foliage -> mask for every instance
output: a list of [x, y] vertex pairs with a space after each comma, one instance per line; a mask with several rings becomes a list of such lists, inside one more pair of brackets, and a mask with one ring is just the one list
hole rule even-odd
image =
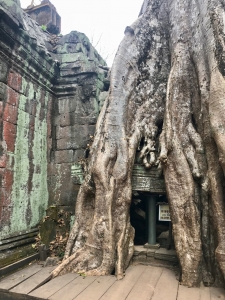
[[44, 31], [47, 31], [47, 26], [45, 25], [41, 25], [41, 29]]

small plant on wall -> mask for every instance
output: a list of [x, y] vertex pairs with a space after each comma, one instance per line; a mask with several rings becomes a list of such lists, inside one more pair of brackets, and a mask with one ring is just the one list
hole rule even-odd
[[44, 31], [47, 31], [47, 26], [45, 25], [41, 25], [41, 29]]

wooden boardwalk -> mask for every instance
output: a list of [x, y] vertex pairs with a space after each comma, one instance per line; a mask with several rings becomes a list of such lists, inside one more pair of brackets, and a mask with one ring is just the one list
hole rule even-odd
[[114, 276], [91, 276], [83, 277], [76, 274], [69, 274], [55, 278], [55, 279], [48, 281], [50, 273], [53, 267], [43, 267], [37, 264], [34, 264], [9, 276], [0, 281], [0, 299], [3, 300], [38, 300], [42, 299], [61, 300], [99, 300], [97, 299], [106, 300], [187, 300], [225, 300], [225, 290], [211, 287], [189, 288], [180, 285], [176, 278], [174, 271], [161, 267], [138, 265], [129, 267], [123, 280], [117, 281]]

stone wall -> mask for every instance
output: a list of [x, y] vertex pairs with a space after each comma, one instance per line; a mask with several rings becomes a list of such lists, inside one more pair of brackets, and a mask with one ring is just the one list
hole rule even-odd
[[51, 205], [74, 206], [74, 202], [79, 188], [76, 184], [76, 180], [71, 175], [71, 168], [78, 163], [79, 159], [87, 156], [87, 146], [90, 142], [90, 136], [94, 135], [96, 123], [100, 108], [100, 93], [108, 88], [108, 79], [107, 81], [108, 72], [107, 67], [103, 66], [105, 63], [94, 49], [85, 35], [73, 30], [70, 34], [60, 38], [54, 47], [55, 58], [58, 62], [60, 70], [60, 76], [55, 87], [55, 91], [57, 99], [54, 104], [53, 139], [53, 143], [50, 168], [49, 173], [49, 199]]
[[24, 14], [19, 5], [18, 1], [0, 1], [0, 8], [0, 121], [0, 189], [1, 193], [0, 204], [0, 234], [1, 238], [23, 231], [27, 231], [36, 226], [43, 216], [48, 205], [47, 164], [50, 155], [51, 135], [51, 114], [54, 95], [52, 91], [53, 83], [56, 82], [55, 67], [48, 51], [45, 46], [45, 41], [48, 37], [43, 37], [41, 28]]
[[71, 176], [71, 170], [76, 164], [80, 158], [88, 155], [86, 148], [92, 134], [94, 135], [95, 125], [105, 93], [108, 88], [108, 69], [102, 59], [91, 45], [87, 37], [83, 34], [74, 31], [65, 36], [56, 36], [44, 31], [21, 9], [19, 1], [12, 1], [0, 0], [0, 239], [3, 240], [10, 236], [15, 236], [35, 228], [44, 216], [46, 208], [51, 205], [62, 206], [73, 212], [78, 188], [75, 181]]

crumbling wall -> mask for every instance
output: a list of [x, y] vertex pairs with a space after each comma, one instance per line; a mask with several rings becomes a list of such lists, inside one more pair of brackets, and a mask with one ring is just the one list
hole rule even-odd
[[49, 171], [49, 204], [53, 205], [70, 206], [73, 212], [76, 196], [79, 188], [77, 174], [72, 171], [75, 169], [80, 170], [79, 163], [80, 159], [88, 156], [88, 145], [95, 131], [95, 126], [100, 108], [100, 96], [101, 92], [108, 89], [108, 69], [105, 65], [105, 63], [92, 46], [86, 36], [78, 32], [74, 31], [69, 34], [59, 39], [54, 47], [55, 58], [59, 66], [60, 74], [55, 90], [57, 95], [57, 99], [54, 104], [53, 139], [53, 143], [50, 168]]
[[[52, 103], [55, 96], [52, 90], [53, 84], [56, 80], [56, 72], [54, 63], [45, 45], [45, 38], [37, 24], [23, 13], [17, 2], [11, 1], [1, 1], [0, 11], [1, 15], [0, 22], [0, 141], [0, 189], [1, 193], [0, 202], [0, 237], [5, 238], [10, 235], [29, 230], [37, 225], [43, 216], [48, 205], [47, 164], [49, 160], [51, 143], [51, 121]], [[19, 19], [15, 19], [19, 15]]]
[[88, 144], [90, 140], [90, 136], [94, 135], [96, 121], [108, 87], [108, 69], [102, 59], [92, 46], [85, 35], [74, 31], [67, 36], [52, 35], [45, 31], [21, 9], [19, 1], [12, 1], [0, 0], [0, 237], [2, 241], [9, 237], [14, 237], [33, 230], [45, 215], [45, 210], [50, 206], [57, 206], [56, 212], [63, 208], [69, 212], [73, 213], [78, 189], [77, 173], [72, 170], [80, 170], [79, 160], [88, 156]]

